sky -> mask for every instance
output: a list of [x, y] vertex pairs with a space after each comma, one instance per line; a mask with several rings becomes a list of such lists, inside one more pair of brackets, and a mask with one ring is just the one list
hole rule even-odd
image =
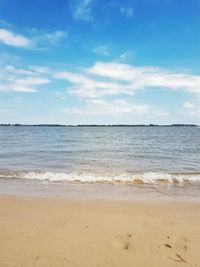
[[0, 123], [14, 123], [35, 124], [39, 123], [78, 124], [156, 124], [189, 123], [200, 124], [200, 0], [100, 0], [61, 0], [57, 1], [41, 0], [0, 0]]

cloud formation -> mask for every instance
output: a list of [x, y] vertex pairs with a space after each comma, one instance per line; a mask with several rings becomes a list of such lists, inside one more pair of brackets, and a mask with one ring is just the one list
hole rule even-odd
[[159, 88], [166, 88], [174, 90], [185, 90], [194, 93], [200, 94], [200, 76], [191, 74], [180, 73], [172, 72], [166, 69], [162, 69], [157, 67], [138, 67], [130, 65], [112, 62], [105, 63], [103, 62], [97, 62], [92, 68], [85, 69], [86, 73], [94, 75], [100, 77], [109, 79], [113, 79], [119, 81], [123, 81], [128, 83], [132, 90], [132, 92], [145, 88], [153, 87], [154, 88], [158, 87]]
[[16, 92], [33, 93], [38, 91], [37, 87], [46, 84], [50, 82], [50, 80], [44, 77], [41, 77], [39, 73], [26, 69], [17, 68], [11, 65], [8, 65], [0, 69], [0, 92]]
[[67, 32], [65, 31], [61, 31], [59, 30], [51, 32], [47, 32], [35, 30], [35, 29], [31, 31], [32, 35], [31, 37], [27, 37], [23, 35], [14, 33], [5, 29], [0, 29], [0, 42], [6, 45], [20, 48], [33, 49], [41, 48], [42, 46], [49, 45], [55, 45], [67, 38]]
[[74, 18], [78, 20], [89, 21], [93, 20], [92, 10], [95, 0], [78, 0], [74, 6], [73, 7], [73, 14]]
[[122, 82], [107, 81], [103, 79], [98, 80], [94, 77], [89, 77], [88, 75], [84, 74], [79, 74], [71, 72], [58, 72], [60, 73], [55, 74], [54, 78], [58, 79], [62, 79], [67, 81], [71, 83], [72, 85], [70, 89], [70, 93], [83, 98], [94, 98], [107, 95], [117, 95], [123, 93], [132, 95], [131, 88], [129, 88], [129, 86]]
[[31, 40], [28, 38], [22, 35], [14, 33], [5, 29], [0, 29], [0, 42], [7, 45], [12, 46], [20, 47], [25, 48], [27, 48], [31, 46]]
[[71, 84], [69, 92], [83, 98], [94, 98], [109, 95], [117, 95], [121, 94], [128, 95], [134, 95], [134, 93], [145, 88], [167, 88], [171, 90], [183, 90], [191, 93], [200, 94], [200, 76], [191, 74], [179, 73], [173, 72], [156, 67], [140, 67], [114, 62], [96, 62], [92, 67], [83, 69], [81, 73], [71, 72], [57, 72], [53, 78], [65, 80]]
[[42, 47], [46, 45], [56, 45], [58, 44], [67, 38], [68, 34], [66, 31], [56, 30], [58, 31], [49, 32], [34, 30], [33, 31], [34, 36], [32, 38], [32, 46], [36, 48], [38, 47]]
[[[156, 67], [151, 67], [147, 66], [141, 67], [131, 65], [117, 62], [96, 62], [93, 66], [75, 71], [59, 71], [53, 70], [45, 66], [30, 66], [25, 69], [16, 67], [11, 65], [7, 65], [1, 68], [0, 81], [4, 80], [14, 80], [24, 84], [20, 78], [28, 77], [32, 78], [27, 80], [27, 82], [33, 85], [47, 83], [47, 78], [51, 80], [55, 79], [58, 80], [66, 80], [68, 89], [70, 93], [82, 98], [94, 98], [112, 95], [134, 95], [139, 90], [146, 88], [166, 88], [170, 90], [177, 90], [186, 91], [200, 96], [200, 76], [198, 75], [169, 71], [169, 70]], [[45, 80], [36, 79], [40, 77]]]
[[[170, 115], [165, 108], [156, 107], [136, 101], [133, 97], [128, 99], [124, 96], [134, 96], [137, 92], [146, 88], [158, 88], [167, 88], [170, 90], [186, 91], [200, 98], [200, 76], [191, 74], [174, 72], [156, 67], [149, 67], [147, 66], [141, 67], [115, 62], [96, 62], [93, 66], [86, 68], [79, 69], [78, 71], [59, 71], [51, 69], [46, 66], [30, 66], [26, 68], [20, 68], [10, 65], [6, 65], [0, 69], [0, 91], [5, 92], [28, 92], [26, 93], [36, 92], [41, 89], [43, 85], [63, 79], [66, 83], [67, 92], [74, 96], [77, 100], [81, 100], [81, 105], [77, 106], [67, 107], [63, 110], [69, 114], [90, 114], [117, 116], [124, 116], [127, 114], [150, 114], [154, 116], [158, 116], [165, 117]], [[182, 107], [183, 111], [192, 114], [199, 114], [198, 102], [186, 102]], [[57, 91], [64, 93], [63, 86], [61, 91]]]

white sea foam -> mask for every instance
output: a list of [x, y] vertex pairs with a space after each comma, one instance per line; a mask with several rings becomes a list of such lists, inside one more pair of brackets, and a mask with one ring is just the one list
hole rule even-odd
[[177, 183], [192, 182], [190, 183], [200, 182], [200, 173], [188, 174], [178, 174], [160, 173], [156, 172], [136, 173], [130, 174], [124, 173], [116, 175], [117, 174], [109, 174], [103, 173], [105, 174], [89, 173], [78, 173], [74, 172], [70, 173], [58, 172], [36, 172], [14, 172], [0, 173], [0, 178], [18, 178], [34, 180], [47, 181], [54, 182], [58, 181], [90, 183], [100, 182], [111, 183], [115, 184], [118, 183], [148, 183], [148, 184], [160, 182], [173, 183]]

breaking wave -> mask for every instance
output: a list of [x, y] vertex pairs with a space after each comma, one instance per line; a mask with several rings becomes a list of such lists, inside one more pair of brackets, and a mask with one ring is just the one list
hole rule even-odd
[[0, 171], [0, 178], [5, 179], [18, 179], [37, 180], [42, 181], [57, 182], [62, 181], [76, 183], [74, 182], [81, 183], [93, 183], [100, 182], [98, 183], [127, 184], [142, 184], [163, 183], [180, 184], [188, 182], [189, 183], [200, 183], [200, 173], [161, 173], [157, 172], [135, 173], [110, 174], [106, 173], [101, 174], [93, 173], [89, 173], [81, 172], [83, 173], [74, 172], [70, 173], [60, 172], [46, 172], [32, 171], [28, 172], [12, 171]]

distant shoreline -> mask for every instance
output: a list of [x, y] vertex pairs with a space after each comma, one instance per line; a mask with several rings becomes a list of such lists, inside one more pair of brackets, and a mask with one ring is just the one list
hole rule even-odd
[[107, 125], [102, 124], [102, 125], [95, 124], [91, 124], [85, 125], [86, 124], [75, 125], [71, 125], [53, 124], [0, 124], [0, 127], [22, 127], [26, 126], [31, 127], [200, 127], [199, 125], [193, 124], [171, 124], [167, 125], [151, 124], [111, 124]]

